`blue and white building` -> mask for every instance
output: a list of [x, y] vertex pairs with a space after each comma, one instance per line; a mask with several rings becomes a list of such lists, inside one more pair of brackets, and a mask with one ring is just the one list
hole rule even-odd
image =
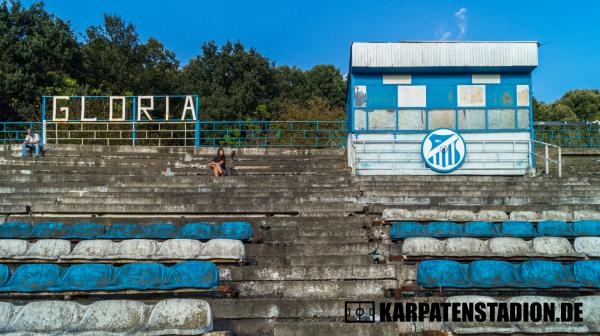
[[[446, 174], [495, 175], [524, 175], [532, 165], [532, 71], [538, 66], [538, 42], [395, 42], [391, 43], [353, 43], [351, 48], [347, 107], [349, 138], [348, 149], [349, 164], [358, 175], [423, 175]], [[430, 139], [425, 138], [436, 129], [446, 129]], [[461, 142], [465, 145], [463, 153], [455, 149]], [[435, 141], [432, 147], [431, 139], [439, 139], [437, 151]], [[449, 163], [454, 165], [449, 169], [443, 169]]]

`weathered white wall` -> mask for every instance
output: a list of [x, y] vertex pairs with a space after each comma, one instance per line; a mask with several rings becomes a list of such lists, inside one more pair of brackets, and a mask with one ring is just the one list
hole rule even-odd
[[[357, 175], [436, 175], [440, 174], [426, 166], [421, 153], [421, 144], [426, 134], [400, 133], [376, 133], [372, 134], [350, 134], [351, 140], [355, 140], [354, 145], [349, 145], [349, 163], [351, 167], [356, 164], [355, 170]], [[487, 133], [460, 133], [466, 142], [467, 150], [467, 155], [462, 166], [449, 174], [458, 175], [525, 175], [529, 167], [529, 146], [530, 132]], [[395, 143], [387, 142], [382, 140], [395, 140]], [[502, 141], [502, 143], [493, 143], [493, 141]], [[360, 141], [366, 140], [365, 145]]]

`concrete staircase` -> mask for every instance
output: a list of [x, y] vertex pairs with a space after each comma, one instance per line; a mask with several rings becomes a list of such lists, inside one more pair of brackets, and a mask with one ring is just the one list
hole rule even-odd
[[[211, 177], [205, 166], [216, 149], [176, 149], [140, 147], [51, 146], [45, 157], [21, 159], [17, 146], [0, 151], [0, 211], [5, 219], [38, 222], [57, 220], [69, 223], [85, 220], [108, 224], [118, 221], [145, 223], [170, 221], [178, 224], [199, 220], [215, 223], [230, 220], [247, 220], [263, 236], [262, 242], [245, 245], [250, 264], [242, 266], [220, 266], [220, 279], [239, 289], [239, 298], [208, 298], [213, 311], [216, 330], [229, 330], [235, 335], [394, 335], [416, 331], [409, 323], [344, 324], [344, 302], [353, 300], [384, 301], [384, 288], [395, 288], [415, 278], [415, 266], [397, 262], [378, 264], [374, 262], [373, 251], [390, 251], [390, 242], [378, 236], [372, 224], [387, 207], [412, 209], [523, 210], [600, 210], [600, 167], [591, 163], [600, 158], [600, 153], [569, 159], [562, 179], [552, 177], [462, 176], [437, 176], [353, 177], [346, 165], [343, 149], [296, 150], [292, 149], [243, 149], [238, 151], [235, 163], [239, 176]], [[169, 166], [174, 176], [163, 174]]]

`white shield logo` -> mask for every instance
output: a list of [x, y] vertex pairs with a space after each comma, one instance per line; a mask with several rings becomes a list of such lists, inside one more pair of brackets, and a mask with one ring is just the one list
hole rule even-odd
[[422, 154], [426, 165], [437, 172], [446, 173], [450, 172], [460, 167], [466, 156], [466, 146], [463, 138], [455, 131], [448, 129], [437, 129], [430, 132], [425, 138], [422, 144]]

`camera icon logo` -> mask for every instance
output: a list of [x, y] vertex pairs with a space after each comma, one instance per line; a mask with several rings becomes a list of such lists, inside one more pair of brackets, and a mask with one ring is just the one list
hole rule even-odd
[[375, 323], [375, 301], [345, 301], [345, 323]]

